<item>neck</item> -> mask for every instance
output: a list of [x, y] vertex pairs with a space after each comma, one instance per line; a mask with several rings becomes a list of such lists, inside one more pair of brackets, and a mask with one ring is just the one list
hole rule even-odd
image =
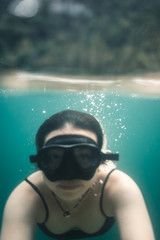
[[76, 204], [79, 200], [81, 197], [80, 195], [79, 197], [72, 199], [74, 198], [70, 199], [67, 199], [61, 198], [53, 193], [58, 200], [64, 207], [68, 207], [69, 208]]
[[83, 200], [87, 197], [89, 192], [90, 192], [91, 188], [88, 188], [83, 194], [76, 198], [70, 200], [66, 199], [62, 199], [58, 197], [54, 192], [53, 194], [54, 196], [58, 201], [64, 209], [70, 209], [78, 207], [81, 202], [83, 202]]

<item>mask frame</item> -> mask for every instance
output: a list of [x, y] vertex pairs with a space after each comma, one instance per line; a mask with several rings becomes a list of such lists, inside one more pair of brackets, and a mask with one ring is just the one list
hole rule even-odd
[[[87, 137], [80, 135], [60, 135], [53, 138], [46, 142], [46, 144], [38, 151], [36, 155], [30, 155], [30, 163], [37, 163], [39, 169], [43, 171], [48, 179], [52, 181], [65, 180], [71, 180], [79, 178], [85, 180], [89, 180], [94, 174], [99, 165], [107, 160], [119, 161], [119, 153], [103, 153], [98, 147], [97, 143], [91, 139]], [[52, 156], [52, 153], [58, 153], [58, 158], [55, 158], [55, 156]], [[77, 149], [78, 151], [78, 156], [77, 153]], [[82, 165], [85, 163], [85, 166]], [[70, 169], [73, 168], [73, 171]]]

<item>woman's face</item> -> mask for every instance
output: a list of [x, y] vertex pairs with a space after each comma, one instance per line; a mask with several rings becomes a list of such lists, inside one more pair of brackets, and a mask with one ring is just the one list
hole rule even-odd
[[[62, 180], [53, 182], [47, 179], [45, 175], [43, 173], [43, 177], [46, 184], [58, 197], [64, 200], [73, 200], [79, 198], [88, 188], [92, 186], [96, 179], [96, 172], [93, 177], [89, 180], [83, 180], [79, 179], [75, 180]], [[69, 124], [67, 124], [61, 129], [59, 129], [51, 132], [47, 135], [45, 139], [45, 143], [52, 138], [57, 136], [64, 135], [81, 135], [90, 138], [96, 142], [97, 142], [97, 138], [96, 134], [90, 131], [76, 128]]]

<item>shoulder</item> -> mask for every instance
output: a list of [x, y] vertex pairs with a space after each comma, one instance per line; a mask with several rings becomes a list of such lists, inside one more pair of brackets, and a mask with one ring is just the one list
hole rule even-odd
[[155, 239], [154, 236], [152, 225], [148, 212], [143, 196], [139, 188], [132, 178], [126, 174], [118, 170], [112, 172], [107, 183], [105, 187], [103, 203], [103, 208], [104, 212], [110, 216], [114, 216], [117, 223], [121, 239], [130, 239], [130, 236], [132, 236], [132, 239]]
[[[15, 215], [20, 218], [29, 218], [36, 222], [40, 222], [43, 217], [44, 213], [43, 214], [43, 209], [42, 202], [39, 196], [31, 186], [25, 181], [23, 181], [13, 190], [8, 199], [5, 206], [4, 214], [7, 216], [14, 217]], [[38, 185], [40, 185], [40, 181], [39, 174], [34, 174], [27, 177], [32, 180], [30, 181], [37, 182], [33, 179], [36, 179], [37, 177], [37, 181]]]
[[[104, 189], [103, 204], [104, 210], [108, 213], [113, 216], [117, 210], [123, 206], [131, 205], [137, 203], [139, 202], [137, 201], [143, 201], [143, 197], [141, 192], [138, 186], [132, 178], [125, 173], [121, 171], [116, 169], [116, 170], [112, 172], [110, 176]], [[109, 205], [109, 210], [108, 208]]]
[[[18, 185], [12, 192], [9, 197], [6, 203], [3, 215], [2, 227], [1, 232], [1, 239], [5, 240], [10, 239], [16, 240], [17, 239], [25, 239], [23, 240], [33, 239], [34, 234], [36, 226], [37, 223], [42, 222], [42, 219], [44, 219], [44, 212], [43, 208], [42, 203], [38, 195], [27, 183], [27, 182], [24, 181]], [[33, 178], [32, 174], [29, 178]], [[35, 179], [35, 174], [34, 177]]]
[[125, 193], [126, 189], [128, 192], [129, 188], [131, 190], [138, 190], [138, 186], [135, 182], [130, 176], [123, 172], [117, 169], [114, 169], [116, 170], [112, 172], [107, 183], [105, 187], [107, 190], [111, 191], [112, 195], [114, 192], [114, 194], [118, 194], [119, 192], [124, 191]]

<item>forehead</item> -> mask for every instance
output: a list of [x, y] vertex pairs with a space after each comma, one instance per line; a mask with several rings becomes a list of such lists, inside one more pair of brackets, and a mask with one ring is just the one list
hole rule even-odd
[[90, 131], [81, 129], [75, 128], [71, 126], [66, 126], [65, 128], [56, 130], [49, 133], [45, 138], [45, 143], [50, 139], [57, 136], [62, 135], [75, 134], [73, 135], [77, 134], [75, 135], [80, 135], [88, 137], [92, 139], [96, 142], [97, 142], [97, 138], [96, 134]]

